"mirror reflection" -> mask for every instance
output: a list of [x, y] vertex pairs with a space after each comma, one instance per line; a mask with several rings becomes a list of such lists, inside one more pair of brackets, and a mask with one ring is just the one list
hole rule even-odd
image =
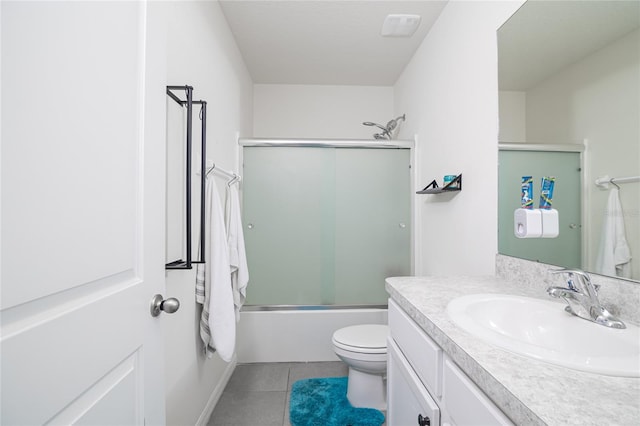
[[[535, 1], [529, 0], [498, 30], [498, 44], [500, 105], [499, 212], [499, 253], [562, 266], [576, 267], [600, 274], [640, 280], [640, 59], [640, 1]], [[560, 213], [560, 234], [558, 238], [517, 240], [513, 234], [513, 211], [520, 206], [520, 178], [534, 175], [534, 198], [538, 196], [542, 176], [557, 176], [553, 205]]]

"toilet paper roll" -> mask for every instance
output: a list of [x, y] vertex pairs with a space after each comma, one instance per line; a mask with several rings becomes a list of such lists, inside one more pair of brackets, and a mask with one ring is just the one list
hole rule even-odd
[[517, 238], [540, 238], [542, 235], [542, 215], [539, 209], [524, 209], [520, 208], [515, 210], [514, 215], [514, 233]]

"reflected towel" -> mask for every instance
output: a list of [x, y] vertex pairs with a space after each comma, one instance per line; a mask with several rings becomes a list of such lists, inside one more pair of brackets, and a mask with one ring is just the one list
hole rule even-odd
[[595, 266], [597, 272], [606, 275], [630, 278], [630, 266], [631, 256], [630, 249], [626, 240], [622, 206], [620, 201], [618, 188], [610, 188], [610, 193], [604, 214], [601, 240]]
[[237, 187], [227, 185], [226, 196], [226, 204], [225, 217], [229, 258], [231, 269], [231, 278], [236, 319], [237, 322], [240, 318], [240, 310], [246, 299], [246, 290], [249, 279], [241, 217], [238, 192]]
[[208, 177], [206, 187], [206, 213], [205, 264], [198, 264], [196, 278], [196, 301], [203, 305], [200, 323], [200, 334], [208, 357], [212, 356], [213, 351], [217, 351], [218, 355], [225, 361], [229, 362], [232, 358], [235, 350], [236, 326], [231, 280], [231, 275], [222, 207], [214, 179]]

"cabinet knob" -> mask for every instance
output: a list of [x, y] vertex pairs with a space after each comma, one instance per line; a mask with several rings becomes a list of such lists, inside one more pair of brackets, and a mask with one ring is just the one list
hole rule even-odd
[[421, 426], [429, 426], [431, 425], [429, 417], [423, 417], [420, 413], [418, 416], [418, 425]]

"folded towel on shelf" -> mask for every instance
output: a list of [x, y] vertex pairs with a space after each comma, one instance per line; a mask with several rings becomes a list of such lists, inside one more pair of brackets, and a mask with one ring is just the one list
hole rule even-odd
[[200, 335], [209, 358], [215, 350], [224, 361], [230, 362], [235, 351], [236, 323], [231, 282], [231, 272], [228, 253], [226, 233], [222, 208], [218, 192], [213, 177], [209, 177], [206, 183], [206, 211], [205, 264], [198, 264], [196, 276], [196, 301], [203, 305], [200, 323]]
[[597, 272], [606, 275], [630, 278], [630, 270], [631, 252], [625, 236], [625, 229], [623, 212], [619, 196], [619, 192], [618, 188], [611, 188], [607, 204], [604, 213], [601, 240], [595, 266]]
[[249, 279], [249, 275], [246, 256], [238, 192], [237, 187], [231, 185], [227, 185], [226, 196], [226, 204], [225, 217], [229, 255], [229, 260], [231, 268], [231, 278], [236, 319], [238, 322], [240, 318], [240, 310], [246, 299], [246, 290]]

